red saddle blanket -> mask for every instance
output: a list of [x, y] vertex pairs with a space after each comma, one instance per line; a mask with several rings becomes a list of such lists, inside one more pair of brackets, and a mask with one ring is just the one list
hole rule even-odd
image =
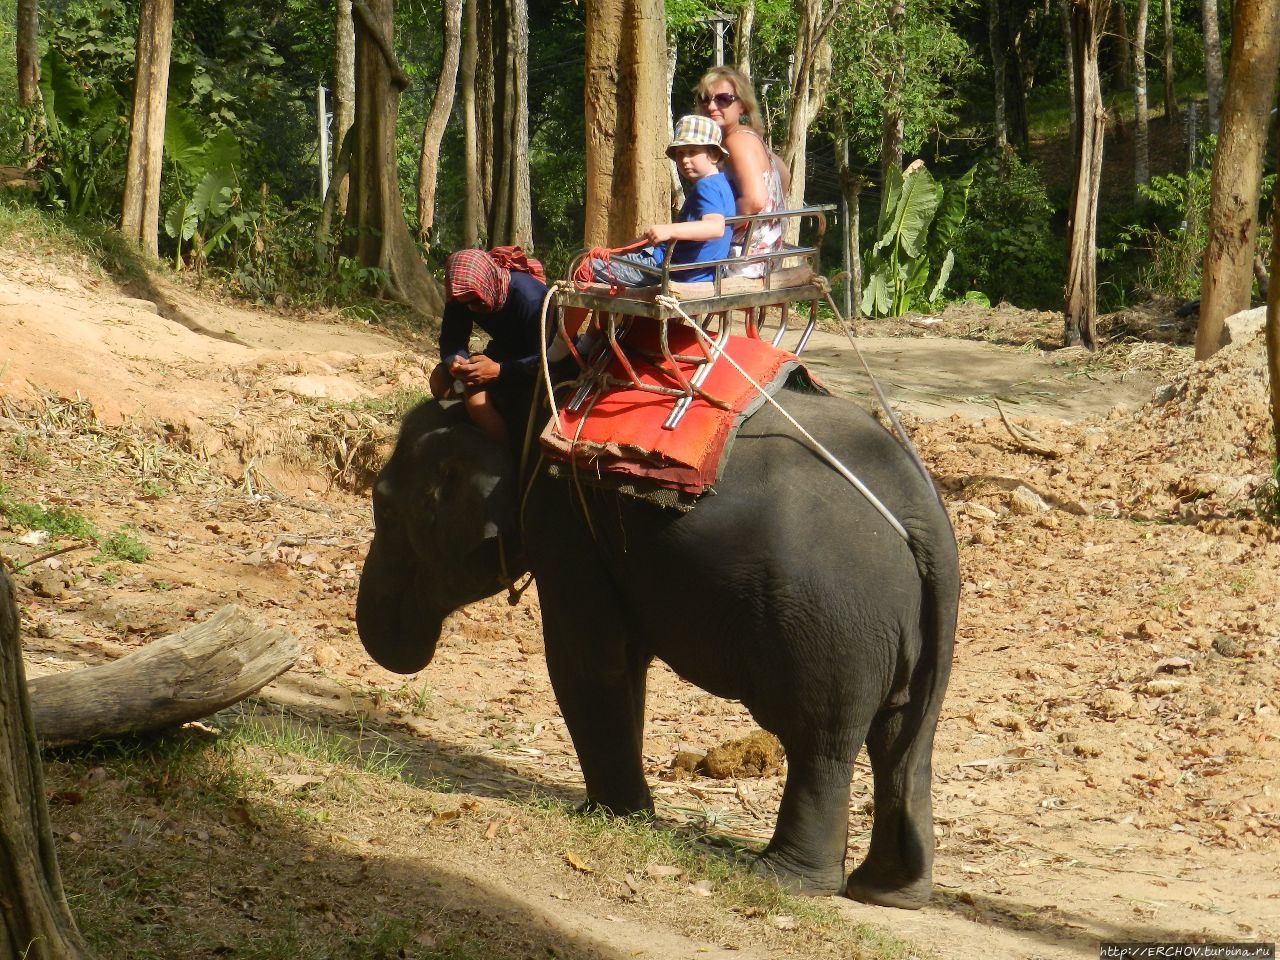
[[[766, 400], [724, 356], [717, 358], [701, 388], [710, 396], [727, 402], [727, 410], [696, 396], [674, 429], [663, 427], [679, 399], [627, 386], [610, 385], [573, 411], [562, 408], [549, 420], [540, 438], [544, 450], [553, 460], [572, 462], [580, 477], [587, 480], [642, 481], [695, 496], [706, 492], [721, 475], [736, 428]], [[793, 372], [803, 372], [810, 384], [821, 390], [796, 357], [758, 338], [729, 336], [725, 353], [770, 395], [780, 389]], [[624, 341], [630, 361], [641, 383], [666, 387], [678, 386], [658, 348], [656, 322], [635, 321]], [[695, 358], [705, 356], [695, 333], [685, 325], [671, 324], [668, 336], [671, 353]], [[615, 356], [606, 370], [611, 377], [629, 381], [629, 375]], [[699, 366], [697, 361], [676, 361], [686, 380], [692, 377]]]

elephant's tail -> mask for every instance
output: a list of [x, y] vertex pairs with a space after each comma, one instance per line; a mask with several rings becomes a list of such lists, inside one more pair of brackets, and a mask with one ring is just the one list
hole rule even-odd
[[950, 525], [947, 521], [939, 538], [926, 541], [913, 537], [912, 546], [922, 584], [922, 598], [919, 624], [921, 645], [910, 683], [911, 698], [919, 703], [923, 711], [922, 721], [931, 730], [939, 715], [950, 675], [958, 615], [958, 604], [960, 584], [958, 554]]

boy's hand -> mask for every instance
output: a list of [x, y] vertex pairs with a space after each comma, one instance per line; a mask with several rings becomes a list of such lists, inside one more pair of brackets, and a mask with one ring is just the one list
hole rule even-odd
[[664, 244], [673, 238], [672, 224], [667, 223], [665, 224], [653, 224], [645, 231], [644, 236], [649, 243], [655, 245]]

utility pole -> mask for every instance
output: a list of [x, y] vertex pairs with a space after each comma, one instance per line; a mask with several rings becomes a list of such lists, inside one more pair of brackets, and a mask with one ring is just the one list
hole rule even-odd
[[734, 18], [720, 11], [714, 11], [702, 18], [698, 22], [711, 25], [715, 33], [715, 66], [723, 66], [725, 62], [725, 38], [731, 25], [735, 22]]
[[326, 88], [321, 84], [317, 84], [317, 116], [319, 149], [318, 154], [319, 184], [320, 199], [322, 206], [327, 195], [329, 174], [328, 117], [326, 109]]

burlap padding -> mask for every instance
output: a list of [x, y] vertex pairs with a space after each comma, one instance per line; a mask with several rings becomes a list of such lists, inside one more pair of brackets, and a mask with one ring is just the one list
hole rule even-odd
[[[619, 478], [635, 479], [695, 496], [706, 492], [721, 474], [736, 428], [766, 400], [724, 357], [714, 364], [703, 388], [709, 395], [728, 402], [727, 410], [696, 397], [675, 429], [662, 429], [677, 400], [633, 387], [613, 387], [578, 411], [558, 410], [558, 417], [549, 422], [539, 438], [549, 458], [574, 463], [580, 479], [605, 478], [616, 488]], [[781, 388], [791, 374], [800, 371], [809, 385], [821, 389], [793, 355], [755, 338], [731, 336], [727, 344], [727, 354], [770, 394]], [[675, 381], [658, 362], [642, 359], [641, 352], [654, 356], [658, 321], [634, 322], [628, 335], [629, 355], [642, 383], [671, 387]], [[694, 332], [684, 324], [670, 324], [669, 341], [674, 353], [692, 356], [701, 355]], [[625, 378], [623, 366], [614, 358], [610, 371], [614, 378]], [[691, 378], [698, 365], [680, 363], [684, 377]]]
[[[815, 274], [808, 264], [774, 270], [767, 288], [765, 279], [735, 276], [721, 279], [720, 296], [758, 292], [803, 286], [812, 282]], [[683, 301], [707, 299], [716, 296], [714, 281], [706, 281], [687, 283], [671, 281], [669, 285], [669, 294], [676, 299]], [[652, 302], [661, 291], [660, 284], [649, 286], [619, 289], [614, 298]], [[610, 296], [610, 285], [602, 283], [592, 283], [580, 288], [580, 292], [600, 296]]]

